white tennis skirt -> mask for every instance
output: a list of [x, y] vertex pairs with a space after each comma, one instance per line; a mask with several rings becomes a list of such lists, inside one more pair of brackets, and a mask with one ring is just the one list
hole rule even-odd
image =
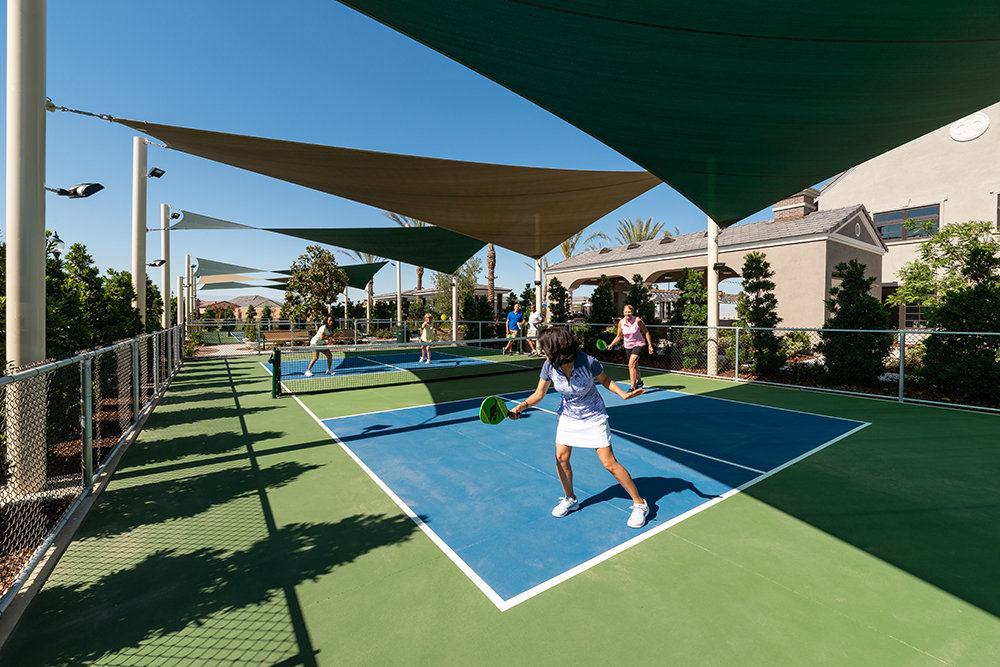
[[558, 423], [556, 437], [556, 443], [574, 447], [598, 449], [611, 446], [609, 425], [607, 419], [593, 422], [584, 422], [560, 416]]

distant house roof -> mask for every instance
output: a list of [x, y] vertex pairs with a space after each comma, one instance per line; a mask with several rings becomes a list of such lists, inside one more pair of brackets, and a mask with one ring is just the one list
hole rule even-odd
[[241, 308], [246, 308], [252, 304], [256, 310], [266, 305], [269, 305], [273, 308], [280, 308], [282, 304], [271, 299], [258, 295], [250, 295], [237, 297], [231, 300], [231, 303]]
[[[863, 210], [865, 206], [859, 205], [815, 212], [802, 218], [782, 221], [767, 220], [732, 226], [719, 231], [719, 250], [733, 247], [828, 234]], [[672, 255], [694, 254], [707, 251], [707, 232], [697, 232], [606, 248], [589, 250], [549, 266], [547, 272], [551, 273], [587, 266], [668, 257]], [[885, 249], [879, 238], [878, 243]]]
[[[431, 298], [437, 294], [438, 290], [434, 288], [417, 290], [404, 290], [401, 292], [403, 300], [413, 301], [419, 299], [424, 299]], [[394, 291], [373, 296], [373, 301], [395, 301], [398, 294]], [[488, 286], [478, 282], [473, 293], [477, 295], [486, 295], [488, 292]], [[512, 291], [511, 289], [498, 286], [494, 286], [494, 290], [497, 295], [504, 295]]]

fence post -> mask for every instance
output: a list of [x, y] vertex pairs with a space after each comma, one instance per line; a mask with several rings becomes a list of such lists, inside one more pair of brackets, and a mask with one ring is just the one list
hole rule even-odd
[[737, 324], [735, 328], [734, 371], [734, 380], [738, 380], [740, 371], [740, 358], [739, 354], [740, 348], [740, 328]]
[[138, 343], [136, 339], [132, 339], [131, 344], [132, 359], [133, 409], [133, 418], [137, 423], [140, 410], [140, 375], [139, 362], [140, 356], [139, 354]]
[[159, 336], [154, 333], [153, 340], [153, 381], [154, 395], [159, 389], [160, 360], [159, 353]]
[[92, 357], [87, 357], [83, 362], [81, 377], [82, 388], [81, 401], [81, 413], [82, 441], [84, 461], [84, 493], [88, 495], [92, 493], [93, 483], [93, 423], [92, 392]]
[[899, 374], [898, 381], [898, 400], [903, 403], [904, 399], [904, 382], [905, 360], [905, 330], [899, 330], [899, 363], [898, 370]]

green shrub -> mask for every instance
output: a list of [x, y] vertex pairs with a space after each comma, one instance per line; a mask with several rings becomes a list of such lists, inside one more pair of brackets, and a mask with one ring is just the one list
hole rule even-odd
[[780, 350], [782, 355], [785, 360], [791, 359], [801, 354], [808, 354], [811, 346], [811, 342], [808, 333], [804, 331], [790, 331], [781, 338], [780, 345]]

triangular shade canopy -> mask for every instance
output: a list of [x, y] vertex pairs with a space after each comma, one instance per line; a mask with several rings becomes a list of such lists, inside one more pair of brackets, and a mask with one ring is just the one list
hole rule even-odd
[[[454, 273], [470, 258], [485, 246], [485, 242], [441, 228], [426, 227], [364, 228], [298, 229], [274, 228], [266, 230], [329, 245], [385, 257], [448, 274]], [[358, 286], [352, 279], [351, 286]]]
[[259, 278], [245, 276], [238, 274], [220, 274], [216, 275], [200, 276], [198, 283], [204, 285], [216, 283], [232, 282], [246, 280], [259, 280]]
[[[533, 257], [539, 258], [582, 229], [660, 183], [659, 179], [645, 172], [587, 171], [537, 168], [467, 162], [382, 153], [229, 134], [120, 119], [115, 121], [163, 141], [167, 147], [401, 214]], [[430, 266], [426, 261], [412, 261], [418, 265]]]
[[265, 287], [269, 285], [257, 285], [259, 284], [250, 285], [238, 282], [230, 281], [223, 282], [211, 283], [202, 285], [198, 287], [199, 292], [209, 290], [225, 290], [251, 288], [256, 289], [260, 287]]
[[[348, 286], [360, 289], [364, 289], [378, 271], [388, 263], [386, 260], [380, 262], [343, 266], [339, 266], [346, 274], [348, 281]], [[287, 279], [276, 279], [279, 281]]]
[[691, 2], [687, 0], [544, 0], [536, 2], [437, 0], [389, 2], [382, 0], [340, 0], [473, 69], [594, 136], [674, 187], [724, 227], [822, 180], [1000, 100], [1000, 2], [913, 0], [851, 0], [807, 5], [797, 0]]
[[265, 272], [265, 270], [248, 267], [200, 258], [196, 258], [198, 267], [194, 275], [197, 277], [241, 273], [254, 273]]
[[172, 226], [170, 230], [189, 230], [196, 229], [200, 230], [217, 229], [255, 229], [249, 226], [222, 220], [187, 211], [182, 210], [183, 217], [180, 221]]

